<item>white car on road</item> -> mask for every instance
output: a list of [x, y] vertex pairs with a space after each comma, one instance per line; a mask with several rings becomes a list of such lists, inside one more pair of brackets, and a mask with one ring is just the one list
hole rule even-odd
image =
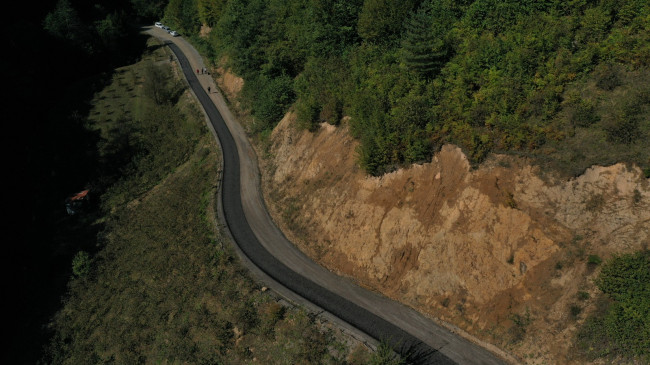
[[162, 28], [163, 28], [163, 24], [160, 22], [155, 22], [155, 27]]

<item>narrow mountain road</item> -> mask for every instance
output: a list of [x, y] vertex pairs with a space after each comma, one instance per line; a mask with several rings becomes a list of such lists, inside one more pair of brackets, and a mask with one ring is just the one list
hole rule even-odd
[[220, 196], [222, 217], [247, 266], [272, 289], [294, 301], [325, 312], [338, 323], [347, 328], [351, 325], [358, 331], [377, 340], [385, 340], [398, 352], [417, 364], [502, 364], [506, 362], [489, 351], [453, 333], [408, 307], [360, 287], [348, 280], [332, 273], [314, 262], [295, 247], [274, 224], [266, 208], [261, 194], [259, 173], [255, 153], [246, 136], [245, 132], [232, 115], [211, 76], [195, 73], [205, 66], [198, 52], [181, 37], [172, 37], [162, 30], [147, 26], [146, 32], [163, 40], [175, 54], [190, 87], [202, 106], [211, 127], [218, 137], [223, 156], [223, 172]]

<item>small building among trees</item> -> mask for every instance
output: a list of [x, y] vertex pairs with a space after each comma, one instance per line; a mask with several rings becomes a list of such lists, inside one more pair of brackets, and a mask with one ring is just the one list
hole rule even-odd
[[80, 211], [89, 199], [89, 194], [90, 190], [86, 189], [71, 196], [66, 199], [65, 204], [66, 208], [66, 212], [70, 215], [74, 215]]

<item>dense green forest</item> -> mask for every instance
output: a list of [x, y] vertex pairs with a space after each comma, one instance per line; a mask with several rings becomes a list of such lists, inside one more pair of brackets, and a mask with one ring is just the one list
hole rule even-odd
[[[350, 116], [350, 130], [361, 142], [358, 152], [359, 163], [369, 174], [378, 175], [406, 164], [427, 161], [441, 144], [449, 142], [461, 145], [473, 163], [480, 163], [491, 152], [508, 152], [530, 157], [567, 175], [577, 175], [592, 164], [609, 164], [621, 161], [638, 163], [650, 177], [650, 153], [643, 143], [650, 138], [650, 116], [647, 105], [650, 98], [650, 4], [643, 0], [479, 0], [475, 1], [427, 0], [390, 1], [386, 0], [170, 0], [163, 19], [194, 39], [214, 62], [227, 59], [232, 69], [246, 80], [243, 94], [255, 119], [254, 133], [272, 128], [289, 108], [294, 108], [302, 127], [313, 130], [320, 121], [338, 125], [343, 115]], [[196, 37], [202, 24], [211, 28], [208, 38]]]

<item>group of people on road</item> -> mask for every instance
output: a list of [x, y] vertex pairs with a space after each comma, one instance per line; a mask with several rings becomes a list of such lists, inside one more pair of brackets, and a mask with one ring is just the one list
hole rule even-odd
[[[209, 74], [207, 68], [203, 67], [203, 68], [199, 70], [198, 68], [196, 69], [197, 75], [200, 74]], [[211, 91], [211, 87], [209, 85], [207, 89], [208, 93], [212, 92]]]

